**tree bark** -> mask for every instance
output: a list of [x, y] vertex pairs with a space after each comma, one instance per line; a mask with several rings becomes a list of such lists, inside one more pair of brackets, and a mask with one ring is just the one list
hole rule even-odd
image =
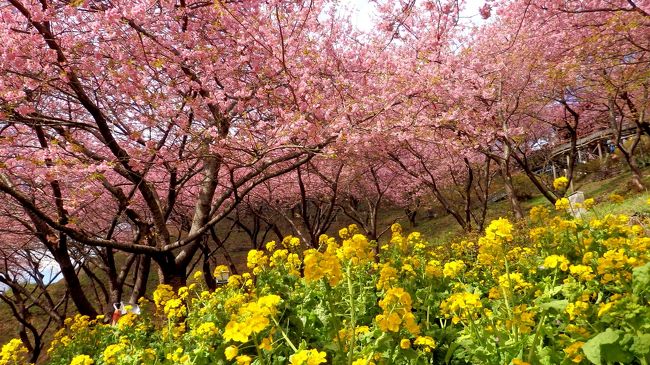
[[514, 215], [516, 220], [520, 220], [524, 218], [523, 210], [522, 209], [518, 198], [517, 198], [513, 183], [508, 160], [504, 159], [500, 161], [500, 172], [502, 176], [504, 182], [504, 186], [508, 200], [510, 204]]

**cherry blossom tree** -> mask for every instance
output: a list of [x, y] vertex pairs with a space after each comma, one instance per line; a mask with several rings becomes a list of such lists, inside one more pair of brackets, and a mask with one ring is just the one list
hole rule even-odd
[[[183, 2], [74, 2], [10, 0], [1, 10], [0, 105], [2, 122], [0, 188], [6, 198], [17, 203], [14, 216], [38, 226], [45, 245], [65, 252], [69, 243], [102, 248], [109, 257], [116, 249], [149, 257], [157, 263], [162, 281], [176, 286], [184, 284], [188, 266], [212, 226], [229, 215], [245, 195], [261, 183], [295, 169], [332, 142], [351, 121], [340, 116], [339, 106], [349, 101], [351, 78], [346, 76], [346, 53], [359, 51], [344, 44], [348, 30], [328, 2]], [[83, 314], [97, 313], [79, 297], [74, 302]], [[74, 285], [74, 274], [63, 272], [67, 284]]]

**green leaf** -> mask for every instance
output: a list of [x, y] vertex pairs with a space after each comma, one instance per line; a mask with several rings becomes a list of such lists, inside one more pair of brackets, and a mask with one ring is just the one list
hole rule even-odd
[[550, 302], [540, 304], [539, 306], [544, 310], [548, 310], [552, 309], [559, 312], [563, 312], [567, 306], [568, 304], [568, 300], [554, 300]]
[[642, 296], [643, 291], [647, 291], [650, 284], [650, 261], [644, 265], [640, 267], [635, 268], [633, 271], [633, 291], [635, 295]]
[[606, 345], [611, 345], [616, 343], [619, 337], [618, 332], [608, 329], [604, 332], [602, 332], [590, 339], [583, 345], [582, 349], [585, 354], [586, 358], [594, 364], [598, 365], [602, 364], [604, 359], [603, 346]]
[[642, 358], [649, 354], [650, 354], [650, 334], [642, 334], [635, 337], [634, 342], [630, 349], [632, 352]]
[[453, 342], [449, 347], [444, 360], [445, 364], [449, 364], [453, 355], [454, 351], [461, 345], [457, 342]]

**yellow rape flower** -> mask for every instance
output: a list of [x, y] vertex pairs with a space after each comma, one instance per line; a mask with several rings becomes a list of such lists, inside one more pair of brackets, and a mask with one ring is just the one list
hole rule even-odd
[[270, 351], [273, 349], [272, 344], [273, 343], [272, 338], [268, 337], [264, 337], [266, 338], [263, 338], [259, 346], [262, 349], [266, 351]]
[[556, 210], [561, 211], [565, 211], [569, 209], [570, 207], [570, 201], [566, 198], [561, 198], [557, 200], [556, 199], [555, 206]]
[[568, 185], [569, 181], [567, 177], [563, 176], [562, 176], [555, 179], [554, 178], [553, 185], [554, 189], [558, 191], [562, 191], [565, 190]]
[[26, 363], [28, 351], [20, 339], [14, 338], [7, 343], [3, 345], [0, 354], [0, 364], [8, 364], [16, 365]]
[[545, 220], [550, 216], [550, 212], [549, 211], [546, 207], [539, 205], [531, 208], [529, 215], [532, 221], [537, 222], [541, 222]]
[[398, 271], [389, 264], [391, 263], [383, 263], [381, 267], [379, 274], [379, 278], [377, 282], [376, 286], [378, 290], [387, 289], [393, 286], [393, 284], [397, 282]]
[[465, 263], [461, 260], [457, 260], [455, 261], [449, 262], [444, 265], [443, 271], [443, 275], [446, 277], [451, 278], [455, 278], [461, 274], [465, 269], [466, 267]]
[[194, 280], [198, 280], [202, 278], [203, 276], [203, 272], [201, 271], [197, 271], [193, 274], [193, 278]]
[[322, 363], [326, 363], [326, 353], [315, 349], [311, 349], [309, 350], [299, 350], [294, 354], [289, 357], [290, 365], [317, 365]]
[[518, 358], [516, 358], [512, 360], [512, 365], [530, 365], [530, 363], [524, 361]]
[[229, 346], [224, 350], [224, 354], [227, 360], [231, 360], [237, 356], [238, 354], [238, 347], [233, 345]]
[[412, 300], [410, 294], [402, 288], [396, 287], [387, 290], [384, 298], [379, 301], [379, 305], [382, 309], [383, 313], [376, 316], [375, 320], [382, 331], [387, 332], [398, 332], [401, 325], [403, 324], [405, 329], [413, 334], [419, 334], [419, 328], [414, 316], [411, 312]]
[[570, 320], [574, 320], [578, 317], [584, 314], [589, 308], [589, 304], [586, 302], [580, 301], [576, 301], [576, 302], [568, 304], [565, 310], [568, 315], [569, 313], [569, 318]]
[[112, 344], [106, 347], [103, 352], [102, 357], [103, 361], [107, 364], [117, 364], [121, 353], [126, 349], [126, 345], [122, 343], [118, 343], [116, 344]]
[[522, 274], [518, 273], [511, 273], [509, 274], [504, 274], [498, 277], [499, 285], [503, 288], [507, 290], [513, 289], [514, 290], [521, 290], [526, 289], [531, 287], [532, 285], [524, 280]]
[[277, 310], [277, 305], [281, 302], [281, 298], [276, 295], [269, 295], [258, 298], [257, 301], [248, 303], [240, 307], [237, 313], [231, 317], [231, 319], [226, 325], [223, 336], [226, 341], [247, 342], [251, 335], [259, 333], [265, 329], [270, 323], [269, 317], [275, 314]]
[[463, 319], [467, 319], [468, 315], [472, 315], [477, 309], [482, 307], [479, 295], [467, 292], [455, 293], [451, 295], [441, 303], [440, 307], [442, 313], [452, 318], [452, 323], [457, 323]]
[[400, 344], [400, 348], [405, 349], [409, 349], [411, 346], [411, 341], [408, 339], [401, 339]]
[[485, 236], [487, 239], [505, 241], [511, 241], [513, 238], [512, 232], [513, 230], [513, 226], [508, 219], [504, 218], [500, 218], [492, 221], [485, 230], [486, 232]]
[[291, 235], [289, 235], [284, 238], [281, 243], [285, 248], [290, 249], [296, 248], [300, 246], [300, 239]]
[[341, 264], [338, 257], [328, 252], [322, 253], [312, 249], [305, 252], [304, 265], [304, 276], [305, 282], [309, 283], [320, 280], [321, 278], [325, 278], [328, 282], [330, 286], [336, 286], [342, 277]]
[[167, 301], [175, 297], [175, 294], [171, 286], [166, 284], [160, 284], [153, 293], [153, 297], [156, 308], [160, 309], [164, 308]]
[[434, 348], [435, 348], [437, 344], [436, 343], [434, 339], [429, 336], [418, 336], [414, 342], [414, 345], [423, 347], [426, 352], [432, 351], [430, 350]]
[[563, 271], [567, 271], [569, 268], [569, 261], [562, 255], [550, 255], [544, 259], [544, 266], [551, 269], [558, 268]]
[[622, 203], [624, 200], [623, 196], [613, 193], [608, 196], [608, 200], [613, 203]]
[[337, 257], [342, 260], [350, 260], [354, 265], [363, 264], [370, 261], [374, 258], [374, 252], [368, 239], [363, 234], [355, 234], [350, 238], [344, 240], [341, 247], [337, 251]]
[[571, 265], [569, 268], [569, 272], [573, 275], [578, 277], [579, 280], [584, 281], [588, 281], [593, 279], [594, 277], [593, 271], [591, 267], [586, 265]]
[[203, 322], [199, 327], [194, 330], [197, 336], [202, 338], [207, 339], [217, 334], [218, 334], [219, 331], [214, 322]]
[[442, 266], [440, 261], [433, 259], [427, 263], [427, 264], [425, 268], [425, 272], [427, 276], [434, 277], [442, 277], [443, 275]]
[[173, 298], [166, 301], [164, 308], [164, 312], [167, 317], [171, 319], [176, 319], [184, 317], [187, 315], [187, 307], [183, 303], [183, 301], [179, 298]]
[[251, 269], [254, 269], [260, 267], [260, 268], [265, 266], [268, 262], [268, 258], [264, 253], [263, 251], [255, 250], [251, 250], [248, 252], [247, 259], [247, 267]]
[[581, 341], [577, 341], [567, 347], [563, 350], [565, 353], [567, 358], [569, 358], [575, 363], [580, 363], [584, 358], [585, 357], [581, 354], [579, 352], [584, 344], [585, 343]]
[[82, 354], [74, 357], [71, 362], [70, 365], [92, 365], [94, 364], [94, 360], [90, 357], [88, 355]]
[[228, 277], [230, 272], [229, 268], [225, 265], [219, 265], [214, 269], [213, 273], [214, 277], [218, 280], [224, 280]]
[[241, 355], [236, 357], [236, 361], [237, 365], [248, 365], [252, 362], [252, 358], [250, 356], [246, 355]]

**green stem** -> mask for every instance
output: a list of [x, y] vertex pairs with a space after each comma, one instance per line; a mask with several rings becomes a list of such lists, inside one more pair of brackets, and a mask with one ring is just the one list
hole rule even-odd
[[[506, 294], [505, 289], [501, 288], [504, 293], [504, 298], [509, 317], [513, 324], [515, 323], [515, 319], [510, 306], [509, 297], [514, 290], [511, 279], [509, 273], [510, 273], [508, 261], [506, 256], [504, 254], [504, 261], [506, 273], [507, 283], [508, 281], [508, 290]], [[518, 332], [515, 325], [514, 325], [513, 325], [511, 330], [516, 342], [518, 339]]]
[[546, 313], [543, 313], [537, 326], [533, 340], [533, 342], [529, 351], [528, 356], [527, 362], [532, 363], [533, 357], [535, 353], [535, 349], [537, 341], [538, 340], [540, 331], [542, 326], [545, 319]]
[[332, 297], [331, 292], [332, 292], [331, 288], [327, 282], [324, 283], [326, 290], [325, 292], [326, 296], [326, 302], [331, 316], [335, 324], [336, 338], [337, 342], [342, 353], [344, 352], [344, 346], [343, 342], [339, 333], [341, 328], [341, 323], [333, 308]]
[[298, 350], [286, 334], [286, 333], [275, 318], [276, 317], [271, 317], [273, 321], [276, 326], [280, 331], [283, 337], [287, 343], [294, 352], [297, 352]]
[[354, 291], [351, 278], [351, 263], [349, 263], [346, 270], [347, 278], [348, 293], [350, 298], [350, 313], [351, 317], [350, 321], [351, 329], [351, 342], [348, 354], [348, 365], [352, 365], [354, 357], [353, 358], [354, 350], [354, 346], [356, 342], [356, 317], [354, 297]]
[[256, 336], [253, 336], [254, 343], [258, 358], [261, 362], [261, 364], [265, 364], [266, 362], [264, 357], [260, 349], [260, 347]]

